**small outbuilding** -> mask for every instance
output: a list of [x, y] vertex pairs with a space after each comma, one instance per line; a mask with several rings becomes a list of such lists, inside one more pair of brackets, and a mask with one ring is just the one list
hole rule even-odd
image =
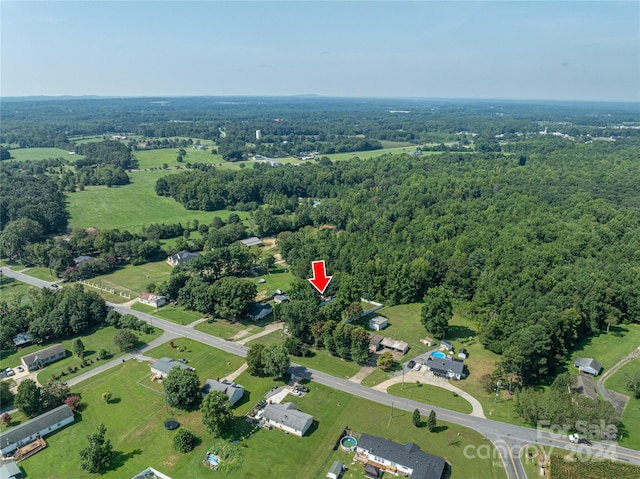
[[578, 368], [580, 372], [583, 372], [597, 377], [602, 369], [602, 365], [598, 361], [593, 358], [576, 358], [574, 362], [574, 367]]
[[344, 464], [343, 463], [338, 461], [334, 461], [329, 471], [326, 475], [326, 479], [339, 479], [343, 473], [345, 468]]
[[144, 304], [158, 308], [166, 304], [167, 300], [165, 296], [156, 295], [156, 294], [148, 292], [142, 292], [139, 297], [139, 301]]
[[369, 328], [373, 330], [380, 331], [383, 329], [388, 326], [388, 319], [382, 316], [375, 316], [369, 320]]
[[23, 479], [22, 472], [13, 459], [3, 460], [0, 463], [0, 479]]
[[406, 354], [410, 346], [406, 342], [386, 337], [380, 343], [384, 348], [404, 354]]
[[433, 339], [429, 337], [426, 337], [420, 340], [421, 342], [422, 343], [427, 346], [430, 347], [434, 346], [436, 343]]
[[244, 245], [249, 247], [254, 246], [260, 246], [258, 247], [264, 246], [262, 242], [259, 238], [255, 237], [245, 238], [239, 241]]
[[449, 341], [442, 340], [440, 344], [440, 347], [448, 351], [454, 351], [454, 347], [452, 343], [448, 342]]
[[467, 359], [469, 355], [467, 350], [465, 348], [461, 348], [457, 356], [462, 359]]

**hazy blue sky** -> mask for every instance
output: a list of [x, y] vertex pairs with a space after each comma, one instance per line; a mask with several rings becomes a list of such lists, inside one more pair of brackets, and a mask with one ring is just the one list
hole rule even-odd
[[640, 101], [640, 2], [586, 1], [581, 2], [463, 1], [390, 1], [325, 2], [111, 1], [2, 1], [0, 5], [1, 23], [1, 95], [122, 95], [126, 96], [241, 95], [278, 95], [313, 94], [341, 96], [602, 100]]

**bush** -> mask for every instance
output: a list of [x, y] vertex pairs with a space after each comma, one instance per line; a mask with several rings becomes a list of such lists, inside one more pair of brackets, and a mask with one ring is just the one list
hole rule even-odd
[[102, 360], [106, 359], [110, 355], [109, 351], [103, 348], [104, 349], [100, 349], [97, 354], [97, 358], [98, 360]]
[[193, 450], [196, 444], [197, 439], [195, 435], [188, 430], [189, 429], [180, 428], [174, 437], [173, 442], [173, 446], [178, 452], [185, 453], [189, 452]]

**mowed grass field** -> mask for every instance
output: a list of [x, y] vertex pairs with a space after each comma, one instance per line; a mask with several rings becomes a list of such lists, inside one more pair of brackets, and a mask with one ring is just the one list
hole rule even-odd
[[83, 157], [85, 156], [76, 154], [71, 155], [68, 151], [57, 148], [26, 148], [22, 149], [11, 149], [11, 156], [16, 160], [40, 160], [52, 158], [58, 158], [62, 157], [66, 160], [74, 161], [85, 158]]
[[4, 301], [11, 302], [15, 299], [21, 298], [23, 300], [28, 299], [30, 292], [38, 290], [36, 288], [12, 278], [7, 277], [3, 275], [0, 279], [0, 301]]
[[[162, 392], [138, 384], [150, 374], [148, 364], [128, 361], [73, 388], [73, 392], [81, 394], [83, 406], [74, 423], [47, 437], [48, 448], [21, 463], [28, 476], [41, 479], [58, 479], [70, 477], [81, 479], [94, 477], [80, 469], [78, 451], [87, 445], [86, 435], [94, 431], [98, 424], [104, 423], [115, 450], [112, 467], [102, 477], [110, 479], [131, 477], [150, 466], [174, 478], [207, 479], [212, 477], [239, 478], [288, 477], [294, 470], [296, 477], [323, 478], [334, 459], [350, 464], [352, 455], [332, 448], [346, 425], [358, 432], [382, 436], [403, 444], [410, 441], [417, 443], [424, 451], [444, 457], [453, 465], [451, 479], [502, 479], [506, 477], [503, 467], [495, 467], [491, 459], [466, 459], [463, 452], [466, 445], [491, 447], [487, 440], [474, 431], [439, 421], [439, 433], [430, 433], [424, 428], [414, 428], [411, 423], [411, 413], [395, 409], [391, 418], [391, 409], [314, 383], [307, 384], [311, 390], [304, 398], [290, 398], [303, 411], [313, 415], [317, 423], [306, 437], [301, 438], [276, 430], [257, 430], [249, 438], [241, 439], [251, 430], [243, 415], [272, 387], [283, 384], [270, 378], [256, 378], [243, 373], [236, 381], [246, 387], [246, 397], [234, 410], [235, 417], [230, 440], [239, 440], [243, 463], [235, 470], [214, 472], [202, 465], [202, 461], [214, 438], [203, 428], [199, 411], [186, 412], [173, 409], [167, 410]], [[202, 440], [193, 452], [182, 454], [174, 451], [171, 444], [175, 432], [163, 429], [163, 421], [172, 416]], [[225, 365], [233, 358], [217, 350], [197, 351], [192, 349], [194, 356], [191, 360], [198, 370], [201, 361]], [[353, 464], [345, 477], [362, 477], [361, 466]], [[104, 391], [111, 391], [114, 399], [109, 405], [100, 398]], [[204, 354], [201, 360], [196, 359], [195, 354]], [[201, 382], [206, 376], [198, 371]], [[158, 350], [159, 355], [170, 351]]]
[[211, 148], [212, 142], [201, 141], [202, 144], [208, 146], [208, 150], [198, 150], [191, 147], [185, 147], [186, 155], [182, 158], [185, 160], [181, 163], [175, 161], [179, 154], [179, 148], [169, 148], [149, 150], [140, 150], [134, 152], [134, 156], [138, 161], [138, 169], [162, 168], [164, 164], [174, 168], [178, 166], [184, 167], [185, 163], [227, 163], [220, 155], [211, 153]]
[[640, 375], [640, 358], [637, 358], [622, 366], [605, 381], [605, 387], [630, 397], [629, 401], [626, 406], [621, 419], [623, 433], [623, 437], [618, 439], [619, 444], [625, 447], [636, 449], [640, 449], [640, 399], [636, 399], [633, 395], [627, 388], [627, 376], [634, 377], [634, 375]]
[[[84, 190], [66, 195], [68, 207], [71, 216], [70, 225], [74, 228], [82, 228], [95, 227], [102, 229], [118, 229], [139, 232], [143, 225], [148, 225], [152, 223], [183, 223], [197, 219], [202, 223], [209, 224], [216, 215], [225, 220], [231, 212], [227, 210], [209, 212], [188, 210], [173, 199], [156, 195], [155, 190], [155, 184], [158, 178], [176, 172], [172, 171], [137, 171], [129, 174], [132, 182], [126, 186], [107, 188], [106, 186], [90, 187]], [[243, 219], [247, 218], [247, 212], [236, 212]]]

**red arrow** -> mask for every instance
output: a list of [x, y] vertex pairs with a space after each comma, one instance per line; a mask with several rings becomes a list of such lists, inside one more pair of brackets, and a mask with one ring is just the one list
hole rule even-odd
[[326, 273], [325, 261], [324, 260], [320, 261], [312, 261], [313, 274], [313, 278], [307, 280], [320, 292], [318, 293], [323, 294], [332, 278], [332, 276], [327, 276]]

